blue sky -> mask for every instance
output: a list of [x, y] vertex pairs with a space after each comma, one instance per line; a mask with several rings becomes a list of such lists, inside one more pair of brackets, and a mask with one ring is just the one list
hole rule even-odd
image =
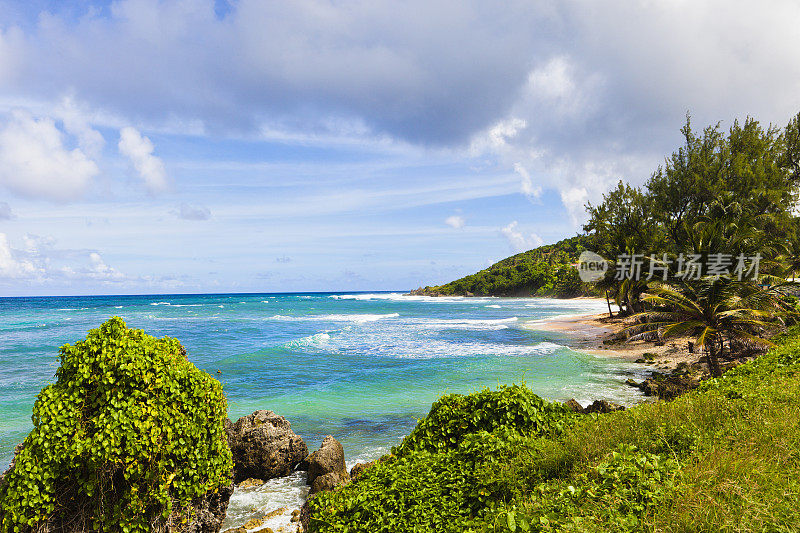
[[394, 2], [147, 0], [73, 2], [0, 0], [0, 295], [190, 292], [408, 289], [455, 279], [518, 251], [577, 234], [586, 201], [597, 201], [619, 178], [640, 185], [680, 142], [679, 129], [688, 110], [697, 126], [751, 116], [783, 126], [800, 108], [800, 6], [791, 1], [743, 2], [507, 2]]

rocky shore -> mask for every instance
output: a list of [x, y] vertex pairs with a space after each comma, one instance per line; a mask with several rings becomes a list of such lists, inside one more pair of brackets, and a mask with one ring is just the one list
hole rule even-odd
[[[642, 381], [630, 379], [625, 383], [642, 391], [645, 396], [669, 400], [698, 387], [702, 381], [711, 377], [705, 357], [689, 337], [674, 337], [657, 341], [629, 340], [626, 330], [632, 323], [630, 318], [616, 316], [610, 317], [608, 313], [601, 314], [561, 317], [530, 322], [525, 326], [535, 330], [557, 332], [567, 335], [570, 346], [590, 354], [630, 361], [649, 369], [649, 376]], [[751, 360], [756, 354], [739, 357], [720, 363], [724, 371]]]

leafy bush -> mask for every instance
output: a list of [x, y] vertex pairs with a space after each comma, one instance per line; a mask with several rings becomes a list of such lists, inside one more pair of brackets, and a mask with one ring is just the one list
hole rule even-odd
[[472, 521], [466, 495], [470, 490], [467, 473], [460, 463], [457, 455], [453, 451], [446, 453], [417, 452], [388, 462], [378, 464], [367, 470], [354, 482], [335, 492], [323, 492], [310, 501], [313, 510], [310, 531], [323, 532], [356, 532], [363, 531], [393, 533], [408, 531], [421, 532], [463, 533], [471, 530]]
[[485, 511], [500, 502], [510, 499], [569, 468], [570, 462], [563, 448], [553, 441], [503, 430], [496, 434], [481, 431], [467, 436], [453, 449], [437, 452], [417, 450], [376, 465], [362, 473], [356, 481], [338, 491], [322, 493], [310, 502], [314, 509], [311, 531], [322, 532], [349, 531], [421, 532], [477, 532], [483, 529]]
[[560, 443], [549, 438], [558, 436], [576, 416], [561, 404], [545, 402], [524, 386], [511, 385], [493, 391], [486, 389], [470, 395], [446, 395], [434, 403], [428, 416], [421, 420], [409, 436], [393, 451], [394, 457], [367, 470], [353, 483], [336, 492], [319, 494], [313, 501], [312, 531], [459, 532], [482, 531], [486, 510], [570, 469], [572, 462], [570, 454]]
[[31, 530], [47, 523], [56, 528], [66, 520], [74, 520], [83, 530], [114, 531], [146, 531], [162, 529], [173, 509], [185, 511], [192, 499], [230, 483], [232, 461], [223, 426], [228, 407], [220, 383], [188, 362], [180, 342], [171, 338], [156, 339], [140, 330], [130, 329], [116, 316], [88, 334], [86, 340], [61, 347], [57, 381], [42, 390], [35, 404], [32, 418], [34, 426], [16, 460], [16, 466], [0, 490], [0, 530], [4, 532]]
[[468, 395], [450, 394], [442, 397], [434, 403], [428, 415], [418, 423], [414, 429], [393, 452], [399, 456], [415, 451], [423, 450], [431, 452], [440, 452], [455, 449], [465, 435], [483, 431], [491, 433], [505, 428], [515, 432], [538, 435], [556, 435], [563, 430], [570, 419], [574, 418], [574, 414], [562, 404], [546, 402], [525, 386], [514, 385], [508, 386], [503, 385], [496, 391], [487, 389]]

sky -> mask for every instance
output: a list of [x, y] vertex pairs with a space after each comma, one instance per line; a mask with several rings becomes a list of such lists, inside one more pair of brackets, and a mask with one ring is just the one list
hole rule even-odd
[[620, 179], [640, 186], [679, 144], [687, 112], [696, 128], [751, 117], [783, 127], [800, 109], [800, 4], [794, 0], [737, 1], [681, 0], [553, 0], [492, 2], [411, 0], [401, 1], [124, 0], [112, 1], [0, 0], [0, 296], [92, 294], [401, 290], [442, 283], [473, 272], [514, 253], [576, 235], [585, 221], [585, 202], [596, 202]]

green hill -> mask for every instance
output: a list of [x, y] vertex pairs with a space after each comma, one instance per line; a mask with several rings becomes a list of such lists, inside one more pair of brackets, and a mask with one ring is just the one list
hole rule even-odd
[[577, 270], [572, 265], [577, 262], [579, 254], [590, 247], [590, 236], [580, 235], [511, 256], [498, 262], [483, 270], [443, 285], [420, 287], [411, 294], [432, 296], [453, 295], [478, 296], [542, 296], [571, 297], [594, 294], [592, 287], [580, 280]]

